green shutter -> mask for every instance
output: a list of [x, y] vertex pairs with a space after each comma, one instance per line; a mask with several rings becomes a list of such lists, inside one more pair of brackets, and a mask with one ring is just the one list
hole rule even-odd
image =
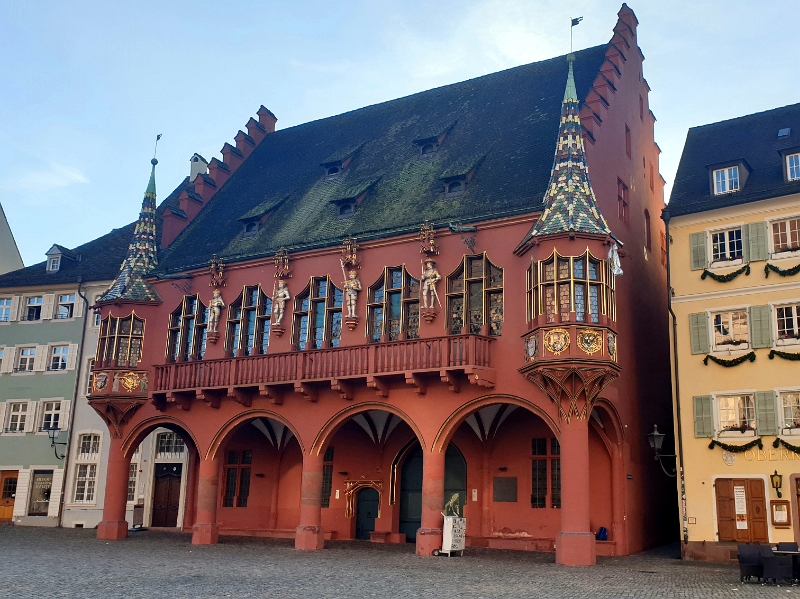
[[745, 229], [747, 232], [747, 247], [749, 252], [748, 261], [752, 262], [757, 261], [763, 261], [768, 259], [767, 234], [767, 222], [757, 222], [746, 225]]
[[749, 229], [748, 225], [744, 225], [741, 229], [742, 229], [742, 259], [744, 263], [748, 263], [750, 260], [750, 238]]
[[749, 308], [750, 340], [752, 348], [770, 348], [772, 345], [771, 332], [771, 314], [769, 305], [762, 306], [752, 306]]
[[760, 436], [769, 435], [774, 436], [778, 434], [778, 429], [776, 409], [776, 399], [774, 391], [768, 391], [764, 392], [756, 392], [755, 399], [757, 432]]
[[701, 270], [708, 267], [706, 236], [705, 232], [695, 233], [690, 235], [691, 257], [691, 270]]
[[707, 313], [703, 312], [689, 315], [690, 325], [691, 354], [706, 354], [710, 352], [710, 345]]
[[714, 429], [713, 404], [712, 396], [708, 395], [704, 396], [697, 396], [693, 397], [694, 403], [694, 419], [695, 437], [701, 438], [706, 437], [706, 438], [713, 437], [715, 432]]

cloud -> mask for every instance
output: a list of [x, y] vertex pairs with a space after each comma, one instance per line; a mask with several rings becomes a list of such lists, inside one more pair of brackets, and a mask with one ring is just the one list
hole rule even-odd
[[88, 178], [78, 169], [52, 162], [45, 169], [28, 170], [15, 178], [9, 178], [1, 187], [8, 191], [20, 191], [45, 192], [75, 184], [84, 184], [89, 182]]

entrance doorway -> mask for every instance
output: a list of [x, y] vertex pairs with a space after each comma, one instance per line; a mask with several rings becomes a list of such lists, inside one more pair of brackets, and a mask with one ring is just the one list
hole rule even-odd
[[[415, 542], [417, 532], [421, 524], [422, 485], [423, 471], [423, 454], [420, 444], [408, 453], [401, 470], [399, 533], [405, 533], [407, 542]], [[466, 461], [460, 451], [454, 444], [450, 442], [445, 455], [445, 502], [449, 501], [453, 494], [459, 494], [458, 502], [460, 512], [463, 516], [463, 509], [466, 499], [466, 478], [467, 468]]]
[[716, 502], [719, 540], [741, 543], [758, 542], [768, 542], [767, 512], [764, 481], [760, 479], [726, 479], [720, 478], [715, 481]]
[[47, 516], [49, 507], [53, 476], [53, 471], [34, 471], [32, 477], [29, 495], [28, 516]]
[[356, 538], [360, 540], [370, 540], [370, 532], [375, 531], [375, 521], [379, 507], [379, 494], [377, 490], [373, 488], [368, 487], [359, 491], [357, 498]]
[[2, 471], [0, 474], [0, 522], [7, 522], [12, 520], [16, 492], [18, 471]]
[[154, 494], [151, 527], [177, 527], [180, 498], [182, 467], [182, 463], [160, 463], [155, 466]]

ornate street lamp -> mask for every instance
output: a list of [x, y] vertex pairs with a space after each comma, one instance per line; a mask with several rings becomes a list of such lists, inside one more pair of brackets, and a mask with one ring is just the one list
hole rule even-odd
[[47, 432], [51, 443], [51, 447], [53, 448], [56, 459], [61, 460], [65, 458], [65, 454], [59, 454], [58, 446], [65, 446], [68, 444], [65, 442], [59, 442], [57, 441], [60, 430], [58, 427], [49, 427], [41, 429]]
[[777, 470], [775, 470], [774, 474], [770, 475], [771, 482], [772, 486], [775, 490], [778, 498], [781, 498], [782, 496], [780, 489], [782, 485], [782, 475], [777, 473]]
[[676, 455], [668, 454], [661, 454], [661, 451], [665, 435], [659, 432], [655, 424], [652, 432], [646, 435], [651, 448], [654, 452], [654, 458], [659, 464], [666, 475], [672, 477], [676, 477], [676, 468], [673, 466], [671, 473], [666, 469], [662, 461], [662, 458], [669, 457], [676, 458]]

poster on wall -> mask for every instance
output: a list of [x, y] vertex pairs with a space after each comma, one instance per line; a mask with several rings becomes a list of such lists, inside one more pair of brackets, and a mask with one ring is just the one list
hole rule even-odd
[[734, 486], [734, 494], [736, 529], [748, 529], [747, 516], [747, 506], [745, 490], [745, 486]]

